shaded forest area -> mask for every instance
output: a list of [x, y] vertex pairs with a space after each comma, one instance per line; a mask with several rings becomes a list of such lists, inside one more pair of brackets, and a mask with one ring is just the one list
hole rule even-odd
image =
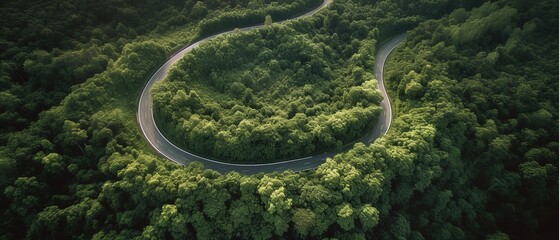
[[227, 16], [234, 16], [240, 19], [251, 12], [251, 21], [236, 21], [237, 24], [253, 23], [257, 17], [262, 22], [266, 14], [272, 14], [280, 19], [302, 12], [316, 5], [321, 1], [315, 0], [272, 3], [268, 1], [192, 1], [188, 0], [162, 1], [126, 1], [120, 0], [86, 1], [27, 1], [7, 0], [0, 3], [0, 20], [2, 24], [0, 31], [0, 57], [2, 61], [0, 68], [0, 93], [3, 100], [0, 104], [0, 125], [4, 126], [0, 131], [0, 143], [5, 142], [6, 132], [22, 130], [37, 119], [39, 113], [56, 105], [70, 92], [72, 87], [106, 70], [107, 66], [117, 60], [125, 45], [138, 40], [155, 39], [171, 32], [187, 29], [190, 34], [186, 39], [178, 39], [164, 47], [172, 49], [193, 39], [213, 32], [203, 27], [211, 23], [216, 26], [232, 22]]
[[[399, 101], [398, 108], [402, 115], [396, 128], [400, 128], [404, 125], [429, 125], [437, 130], [432, 139], [433, 146], [442, 151], [439, 168], [443, 166], [440, 185], [427, 191], [414, 193], [413, 201], [402, 205], [402, 211], [421, 212], [430, 201], [445, 201], [446, 206], [438, 216], [445, 222], [463, 222], [464, 217], [478, 219], [470, 224], [459, 227], [483, 232], [492, 229], [500, 229], [488, 239], [504, 239], [507, 234], [512, 239], [548, 239], [553, 237], [559, 224], [556, 217], [559, 213], [559, 181], [557, 169], [559, 165], [559, 63], [558, 22], [559, 3], [542, 0], [534, 3], [498, 1], [493, 3], [486, 3], [474, 10], [457, 9], [441, 20], [426, 21], [410, 32], [404, 47], [390, 64], [388, 84]], [[423, 213], [409, 218], [410, 223], [415, 223], [419, 228], [433, 225], [423, 220], [428, 216]], [[459, 229], [448, 228], [448, 233], [457, 234]], [[433, 112], [429, 118], [422, 119], [421, 114]], [[437, 190], [441, 196], [433, 195]], [[463, 237], [472, 236], [464, 232]], [[431, 162], [428, 157], [422, 161]], [[419, 116], [407, 114], [413, 112]], [[402, 120], [409, 122], [403, 125]]]
[[[305, 28], [312, 32], [322, 28], [327, 18], [346, 24], [363, 19], [368, 32], [378, 27], [378, 42], [409, 28], [407, 41], [387, 64], [388, 84], [397, 114], [389, 133], [368, 147], [360, 143], [312, 171], [300, 173], [286, 172], [246, 176], [238, 173], [219, 174], [195, 162], [184, 168], [155, 155], [140, 136], [135, 120], [135, 98], [150, 75], [174, 49], [200, 35], [199, 22], [203, 19], [219, 16], [219, 11], [234, 8], [220, 5], [198, 19], [189, 15], [194, 6], [177, 1], [177, 7], [162, 7], [161, 14], [130, 22], [78, 21], [76, 29], [66, 24], [68, 13], [54, 10], [60, 1], [29, 2], [28, 8], [36, 12], [45, 11], [47, 19], [61, 19], [59, 32], [74, 30], [84, 34], [62, 34], [61, 39], [48, 35], [23, 42], [17, 40], [14, 27], [29, 26], [30, 14], [9, 7], [20, 1], [2, 1], [2, 31], [0, 44], [2, 61], [1, 96], [0, 180], [1, 234], [4, 239], [27, 239], [238, 238], [317, 238], [334, 237], [342, 239], [551, 239], [557, 226], [559, 194], [557, 169], [558, 133], [557, 29], [559, 4], [552, 0], [528, 1], [499, 1], [483, 4], [479, 1], [388, 0], [376, 2], [339, 0], [319, 14], [293, 24], [296, 30]], [[161, 2], [94, 1], [115, 10], [137, 5], [137, 12], [144, 12], [152, 4], [163, 6]], [[118, 22], [137, 33], [128, 37], [103, 31], [107, 40], [86, 33], [97, 26], [101, 29], [118, 27]], [[157, 25], [167, 22], [170, 15], [186, 17], [185, 24], [168, 22], [169, 26], [158, 30]], [[81, 78], [66, 77], [76, 69], [100, 62], [100, 67], [83, 67]], [[162, 14], [166, 9], [187, 9], [183, 14]], [[32, 74], [24, 69], [26, 61], [38, 71]], [[89, 53], [93, 61], [77, 61]], [[80, 19], [96, 12], [83, 10]], [[177, 35], [178, 28], [185, 32], [186, 38]], [[53, 59], [64, 55], [68, 62]], [[58, 84], [64, 86], [57, 90], [48, 89]], [[33, 32], [42, 34], [40, 24]], [[251, 7], [239, 3], [239, 10]]]

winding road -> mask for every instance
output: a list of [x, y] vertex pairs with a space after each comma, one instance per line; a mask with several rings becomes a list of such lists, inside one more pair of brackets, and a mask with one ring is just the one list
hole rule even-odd
[[[147, 141], [157, 152], [170, 160], [183, 165], [196, 161], [202, 162], [206, 168], [215, 170], [221, 173], [235, 171], [244, 174], [253, 174], [264, 172], [284, 171], [289, 169], [297, 172], [312, 169], [317, 167], [324, 162], [328, 157], [332, 157], [338, 152], [325, 153], [317, 155], [301, 158], [279, 162], [260, 164], [238, 164], [222, 162], [200, 156], [186, 151], [176, 146], [163, 136], [157, 127], [154, 119], [153, 110], [153, 103], [150, 91], [155, 82], [162, 80], [166, 77], [173, 65], [184, 57], [183, 56], [202, 43], [221, 35], [234, 32], [236, 30], [232, 30], [204, 38], [184, 48], [177, 53], [159, 68], [148, 81], [140, 97], [138, 106], [137, 119], [141, 131]], [[371, 132], [360, 140], [367, 145], [388, 131], [392, 120], [392, 114], [390, 102], [384, 86], [383, 71], [384, 65], [389, 54], [405, 39], [405, 35], [400, 35], [384, 43], [378, 50], [376, 58], [375, 72], [379, 87], [384, 99], [381, 103], [383, 110], [374, 128]], [[331, 4], [333, 0], [325, 0], [322, 4], [311, 11], [295, 18], [310, 16]], [[264, 25], [258, 25], [239, 29], [241, 31], [247, 31], [261, 27]]]

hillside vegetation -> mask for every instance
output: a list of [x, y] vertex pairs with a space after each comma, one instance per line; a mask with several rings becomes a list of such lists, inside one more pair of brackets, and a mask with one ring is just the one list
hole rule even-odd
[[373, 68], [376, 42], [374, 35], [378, 35], [378, 29], [369, 30], [363, 20], [344, 26], [325, 26], [312, 30], [297, 23], [268, 26], [260, 30], [230, 35], [216, 39], [193, 50], [170, 72], [169, 76], [152, 90], [157, 123], [168, 138], [183, 148], [228, 161], [249, 162], [265, 162], [296, 157], [321, 150], [339, 147], [367, 134], [376, 122], [381, 109], [378, 105], [382, 99], [372, 72]]
[[[391, 63], [388, 82], [395, 96], [400, 100], [398, 108], [401, 113], [414, 112], [409, 118], [410, 129], [422, 123], [434, 126], [433, 146], [443, 151], [437, 167], [442, 167], [440, 185], [429, 190], [414, 194], [414, 201], [404, 206], [404, 211], [421, 211], [428, 202], [446, 200], [444, 214], [434, 215], [443, 222], [455, 221], [462, 222], [465, 216], [475, 221], [459, 228], [472, 228], [474, 232], [498, 229], [507, 234], [513, 239], [545, 239], [551, 237], [558, 225], [555, 218], [559, 212], [559, 181], [557, 168], [559, 164], [559, 104], [559, 67], [558, 29], [554, 26], [558, 21], [557, 13], [559, 5], [552, 1], [540, 1], [536, 4], [523, 5], [520, 1], [511, 4], [501, 1], [493, 3], [486, 3], [470, 12], [459, 8], [443, 19], [422, 23], [408, 35], [408, 40]], [[409, 221], [419, 223], [417, 227], [429, 227], [433, 224], [422, 221], [427, 213], [411, 217]], [[506, 234], [498, 233], [491, 239], [500, 239]], [[470, 237], [472, 233], [464, 232], [463, 237]], [[434, 191], [440, 191], [436, 201]], [[433, 114], [422, 120], [425, 113]]]
[[[339, 0], [313, 17], [282, 26], [274, 26], [246, 34], [264, 47], [267, 40], [261, 33], [286, 30], [283, 36], [270, 36], [272, 41], [299, 39], [309, 42], [296, 47], [313, 50], [315, 45], [325, 48], [336, 33], [341, 47], [323, 51], [316, 54], [334, 53], [341, 60], [326, 58], [320, 64], [330, 67], [331, 75], [312, 73], [311, 78], [292, 78], [293, 88], [306, 86], [300, 80], [320, 80], [316, 91], [339, 84], [335, 79], [353, 79], [349, 60], [370, 44], [374, 46], [393, 35], [409, 30], [407, 39], [387, 64], [387, 86], [394, 104], [395, 118], [389, 133], [368, 146], [359, 143], [311, 171], [299, 173], [289, 171], [246, 176], [236, 173], [220, 174], [197, 163], [180, 166], [154, 154], [142, 137], [135, 122], [137, 97], [149, 77], [175, 49], [203, 35], [202, 24], [227, 12], [251, 12], [274, 5], [263, 1], [211, 1], [197, 2], [175, 1], [96, 1], [86, 5], [84, 1], [8, 1], [0, 2], [2, 68], [0, 76], [0, 203], [1, 209], [0, 234], [2, 239], [236, 239], [304, 238], [375, 239], [554, 239], [559, 212], [558, 143], [558, 42], [559, 4], [554, 0], [516, 1], [385, 0], [381, 1]], [[232, 86], [221, 89], [192, 77], [195, 87], [222, 93], [225, 100]], [[206, 47], [219, 46], [233, 40], [246, 43], [245, 34], [235, 34]], [[278, 61], [279, 71], [270, 70], [266, 61], [260, 68], [278, 76], [293, 67]], [[228, 76], [257, 75], [256, 70], [230, 68]], [[253, 99], [272, 106], [269, 99], [253, 90]], [[365, 35], [355, 35], [352, 26], [362, 28]], [[324, 108], [336, 110], [341, 98]], [[196, 95], [186, 90], [178, 96], [192, 97]], [[241, 63], [261, 66], [248, 58]], [[373, 70], [363, 65], [364, 77]], [[286, 7], [293, 3], [280, 1], [279, 6]], [[205, 55], [202, 49], [191, 57]], [[121, 24], [126, 30], [114, 31]], [[200, 99], [207, 97], [197, 91]]]

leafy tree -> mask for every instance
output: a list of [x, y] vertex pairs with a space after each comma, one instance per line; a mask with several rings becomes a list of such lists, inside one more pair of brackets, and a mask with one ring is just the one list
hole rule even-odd
[[273, 21], [271, 16], [270, 15], [266, 15], [264, 22], [264, 25], [271, 25]]
[[42, 162], [45, 167], [45, 169], [49, 172], [53, 174], [58, 174], [62, 172], [65, 168], [65, 164], [63, 160], [62, 156], [56, 153], [51, 153], [42, 158]]

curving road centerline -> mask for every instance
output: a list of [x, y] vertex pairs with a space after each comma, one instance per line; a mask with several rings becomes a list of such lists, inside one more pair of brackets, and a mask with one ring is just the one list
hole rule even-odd
[[[167, 75], [174, 64], [184, 57], [183, 56], [202, 43], [221, 35], [234, 32], [237, 30], [232, 30], [210, 36], [191, 44], [174, 55], [155, 72], [146, 84], [140, 97], [138, 106], [137, 119], [141, 132], [152, 148], [168, 159], [183, 165], [196, 161], [201, 162], [208, 168], [223, 173], [234, 171], [244, 174], [253, 174], [264, 172], [284, 171], [289, 169], [297, 172], [315, 168], [326, 161], [327, 158], [334, 156], [337, 152], [327, 153], [279, 162], [259, 164], [239, 164], [222, 162], [200, 156], [186, 151], [178, 147], [169, 141], [158, 129], [154, 119], [153, 110], [153, 103], [151, 95], [149, 91], [155, 82], [163, 80]], [[405, 35], [400, 35], [383, 44], [377, 53], [375, 69], [379, 87], [384, 99], [381, 103], [383, 110], [375, 127], [369, 134], [360, 140], [367, 145], [388, 131], [391, 123], [392, 117], [391, 107], [389, 99], [384, 87], [383, 71], [384, 65], [389, 54], [405, 39]], [[294, 19], [312, 15], [331, 4], [333, 0], [325, 0], [322, 4], [313, 10]], [[258, 25], [239, 29], [241, 31], [247, 31], [261, 27], [264, 25]]]

